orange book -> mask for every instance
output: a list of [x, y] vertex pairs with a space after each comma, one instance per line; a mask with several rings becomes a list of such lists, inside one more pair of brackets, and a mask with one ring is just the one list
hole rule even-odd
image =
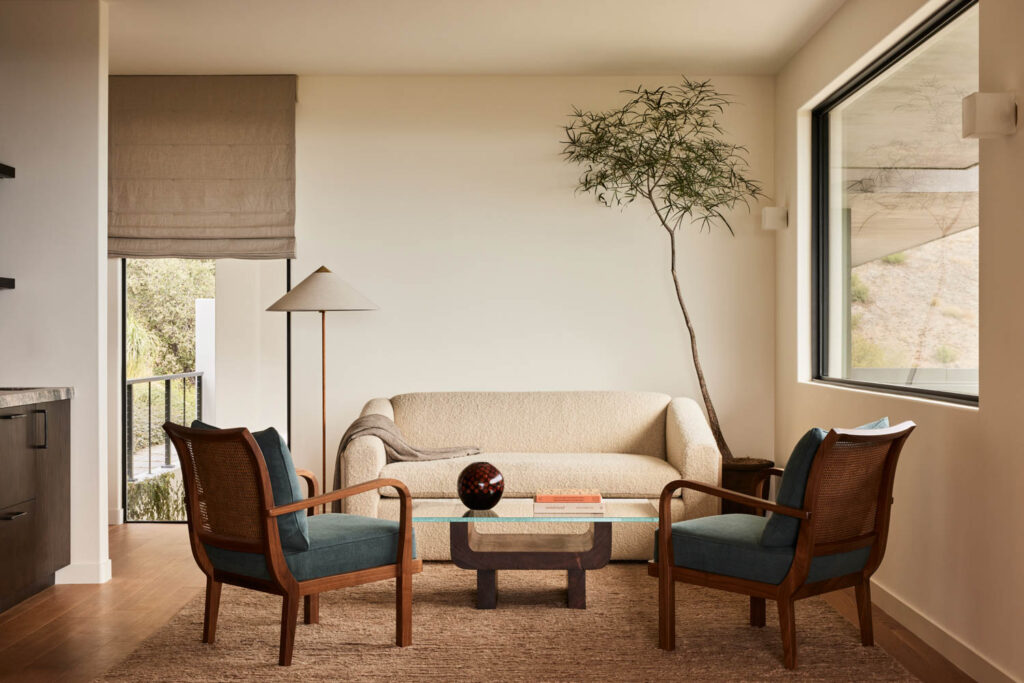
[[602, 499], [600, 492], [595, 489], [554, 489], [538, 491], [535, 497], [535, 502], [540, 503], [600, 503]]

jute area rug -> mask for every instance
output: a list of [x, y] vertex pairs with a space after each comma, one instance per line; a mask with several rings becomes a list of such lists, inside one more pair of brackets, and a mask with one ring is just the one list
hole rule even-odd
[[588, 609], [565, 609], [565, 572], [499, 571], [499, 602], [496, 610], [475, 610], [475, 574], [446, 563], [427, 563], [423, 573], [414, 577], [413, 646], [405, 648], [394, 647], [394, 581], [386, 581], [321, 595], [321, 624], [307, 626], [298, 624], [293, 666], [277, 667], [280, 598], [227, 586], [223, 590], [216, 645], [202, 645], [203, 600], [201, 594], [126, 659], [105, 675], [105, 680], [157, 681], [200, 680], [464, 680], [468, 681], [645, 680], [916, 680], [879, 647], [861, 647], [858, 630], [819, 598], [798, 601], [796, 610], [799, 668], [793, 673], [782, 667], [782, 647], [774, 604], [769, 601], [767, 626], [760, 629], [749, 627], [747, 597], [677, 584], [677, 650], [668, 653], [657, 649], [656, 582], [640, 563], [616, 563], [588, 574]]

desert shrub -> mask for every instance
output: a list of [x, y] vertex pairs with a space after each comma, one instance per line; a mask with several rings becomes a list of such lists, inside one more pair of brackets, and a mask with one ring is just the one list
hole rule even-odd
[[945, 345], [941, 345], [936, 348], [933, 354], [934, 360], [939, 363], [945, 365], [951, 364], [957, 360], [958, 354], [956, 350]]
[[849, 286], [851, 301], [859, 303], [869, 303], [870, 299], [870, 295], [868, 287], [864, 284], [856, 273], [851, 273], [850, 280], [850, 288]]
[[858, 334], [853, 334], [851, 341], [851, 363], [854, 368], [883, 368], [904, 367], [906, 363], [901, 353], [872, 341]]
[[943, 316], [956, 319], [965, 319], [969, 317], [969, 312], [957, 306], [949, 305], [951, 306], [945, 306], [940, 309], [940, 312]]
[[882, 257], [881, 261], [886, 264], [891, 265], [902, 265], [907, 261], [907, 256], [905, 252], [899, 252], [891, 254]]

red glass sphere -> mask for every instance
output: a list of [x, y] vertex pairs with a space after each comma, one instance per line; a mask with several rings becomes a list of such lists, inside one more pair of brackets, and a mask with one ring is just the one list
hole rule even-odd
[[473, 510], [487, 510], [493, 508], [501, 498], [504, 486], [503, 476], [497, 468], [486, 462], [477, 462], [469, 465], [463, 469], [458, 478], [458, 495], [463, 504]]

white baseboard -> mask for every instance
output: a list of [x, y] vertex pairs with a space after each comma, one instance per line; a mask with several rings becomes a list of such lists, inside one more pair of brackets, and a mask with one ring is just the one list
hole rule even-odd
[[119, 525], [124, 523], [124, 508], [108, 508], [108, 525]]
[[899, 598], [875, 581], [872, 581], [872, 602], [972, 678], [981, 683], [1012, 683], [1015, 679], [964, 642], [938, 625], [932, 620]]
[[55, 584], [100, 584], [110, 581], [112, 574], [112, 562], [108, 559], [99, 563], [73, 563], [57, 571], [55, 577]]

